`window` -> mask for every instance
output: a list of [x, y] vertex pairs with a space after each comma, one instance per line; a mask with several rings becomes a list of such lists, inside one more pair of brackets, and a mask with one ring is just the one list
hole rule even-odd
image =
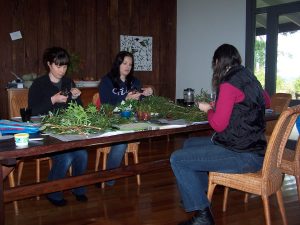
[[247, 0], [247, 15], [246, 66], [250, 67], [255, 73], [262, 84], [269, 93], [282, 92], [291, 93], [294, 99], [296, 97], [296, 93], [300, 93], [300, 45], [295, 43], [300, 37], [300, 1], [286, 0], [280, 0], [276, 1], [268, 0]]

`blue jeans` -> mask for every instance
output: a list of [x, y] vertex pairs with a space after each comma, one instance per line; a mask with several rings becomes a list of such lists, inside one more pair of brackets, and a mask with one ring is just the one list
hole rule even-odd
[[[52, 163], [52, 168], [49, 174], [48, 179], [50, 181], [61, 179], [65, 177], [71, 165], [72, 165], [72, 176], [76, 176], [84, 174], [87, 168], [88, 155], [86, 151], [87, 150], [81, 149], [80, 150], [76, 150], [62, 153], [56, 154], [51, 157]], [[52, 199], [57, 200], [62, 200], [63, 198], [63, 192], [59, 191], [61, 192], [56, 192], [48, 194], [47, 196]], [[86, 193], [86, 189], [83, 187], [77, 187], [79, 188], [75, 188], [71, 191], [76, 195], [83, 195]]]
[[210, 206], [210, 203], [207, 198], [206, 194], [208, 187], [208, 172], [240, 173], [255, 172], [261, 169], [264, 158], [253, 153], [238, 153], [212, 143], [209, 137], [195, 137], [186, 140], [182, 149], [180, 149], [172, 153], [170, 160], [172, 169], [176, 178], [179, 191], [180, 192], [184, 207], [187, 212], [203, 209]]
[[[108, 156], [106, 168], [108, 169], [106, 170], [113, 169], [120, 167], [122, 161], [126, 150], [127, 148], [127, 144], [123, 143], [124, 144], [120, 144], [112, 145], [111, 148], [110, 152]], [[114, 185], [115, 181], [116, 180], [111, 180], [106, 182], [106, 184], [110, 186]]]

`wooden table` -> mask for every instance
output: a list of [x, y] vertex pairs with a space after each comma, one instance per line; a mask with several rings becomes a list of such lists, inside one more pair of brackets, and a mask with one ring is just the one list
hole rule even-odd
[[[161, 160], [146, 162], [110, 170], [89, 173], [84, 175], [73, 177], [69, 177], [55, 181], [30, 184], [31, 185], [20, 186], [6, 190], [3, 189], [3, 179], [1, 179], [0, 188], [0, 225], [4, 225], [5, 217], [4, 206], [4, 202], [8, 202], [20, 199], [26, 198], [51, 192], [59, 191], [92, 184], [114, 179], [122, 178], [165, 168], [169, 167], [169, 158], [161, 159]], [[40, 144], [31, 142], [27, 148], [18, 149], [17, 150], [12, 138], [12, 140], [0, 143], [0, 159], [1, 167], [5, 162], [6, 160], [13, 159], [31, 157], [39, 157], [49, 153], [61, 152], [70, 149], [89, 146], [116, 143], [126, 141], [134, 141], [142, 139], [167, 135], [185, 133], [200, 132], [204, 134], [211, 132], [211, 128], [209, 124], [200, 124], [177, 128], [158, 130], [154, 130], [142, 131], [111, 136], [67, 142], [66, 143], [46, 135], [44, 141]], [[270, 115], [266, 118], [269, 120], [274, 120], [278, 118], [278, 115]], [[2, 177], [2, 168], [0, 170], [0, 177]]]

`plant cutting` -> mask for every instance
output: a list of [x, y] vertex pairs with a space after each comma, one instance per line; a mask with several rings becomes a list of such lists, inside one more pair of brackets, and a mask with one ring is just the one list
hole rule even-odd
[[145, 98], [141, 101], [140, 101], [138, 107], [137, 105], [137, 109], [141, 108], [139, 109], [149, 112], [153, 115], [157, 115], [160, 118], [181, 119], [184, 119], [189, 122], [200, 121], [202, 121], [207, 120], [206, 115], [206, 114], [202, 112], [196, 107], [184, 107], [177, 105], [169, 99], [159, 96], [150, 96], [146, 98]]
[[151, 112], [152, 110], [151, 105], [148, 104], [142, 101], [140, 101], [140, 103], [136, 108], [137, 116], [139, 120], [146, 121], [150, 119], [151, 117], [152, 112]]
[[133, 110], [133, 106], [131, 100], [124, 101], [124, 100], [118, 105], [117, 105], [113, 111], [116, 112], [128, 111], [132, 111]]
[[134, 112], [136, 108], [136, 106], [138, 101], [137, 100], [129, 99], [125, 101], [124, 100], [118, 105], [117, 106], [113, 111], [116, 112], [120, 112], [121, 117], [127, 118], [131, 117], [133, 111]]
[[103, 111], [98, 111], [94, 105], [89, 105], [86, 109], [75, 103], [69, 103], [69, 106], [65, 109], [54, 112], [49, 112], [49, 114], [42, 119], [42, 125], [41, 130], [51, 133], [60, 134], [85, 134], [85, 135], [94, 133], [98, 133], [107, 129], [111, 128], [113, 121], [116, 122], [113, 118], [103, 113]]

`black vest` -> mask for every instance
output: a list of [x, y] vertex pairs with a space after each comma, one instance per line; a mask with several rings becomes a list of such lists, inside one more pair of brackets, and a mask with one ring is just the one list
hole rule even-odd
[[256, 78], [249, 70], [242, 66], [238, 66], [230, 69], [224, 80], [220, 83], [228, 82], [229, 83], [243, 92], [245, 96], [243, 101], [234, 105], [228, 127], [223, 131], [219, 133], [215, 133], [212, 139], [214, 143], [234, 151], [241, 152], [255, 152], [264, 156], [266, 146], [266, 142], [264, 133], [265, 131], [265, 103], [263, 95], [263, 90], [260, 83]]

